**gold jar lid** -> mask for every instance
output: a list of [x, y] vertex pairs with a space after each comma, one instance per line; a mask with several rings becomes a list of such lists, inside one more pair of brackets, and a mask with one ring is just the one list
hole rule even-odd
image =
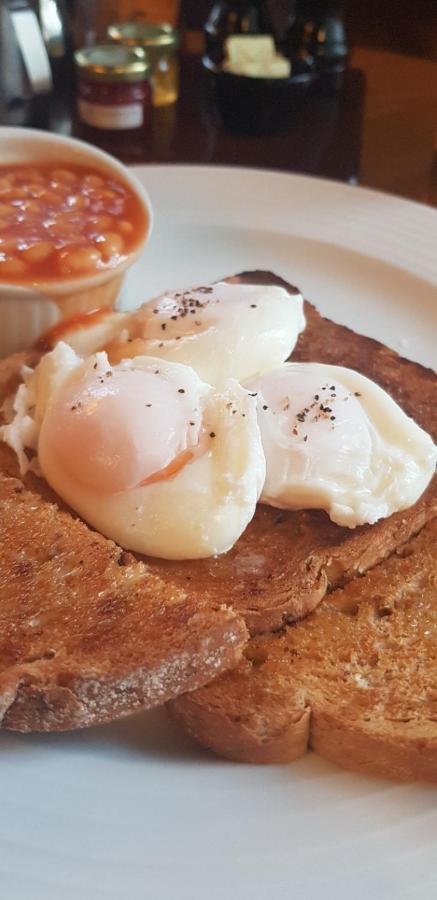
[[150, 51], [169, 48], [177, 48], [179, 44], [179, 36], [177, 30], [167, 23], [151, 23], [143, 21], [127, 21], [112, 24], [108, 27], [107, 32], [108, 37], [113, 41], [126, 46], [140, 46]]
[[144, 50], [138, 46], [128, 46], [121, 44], [109, 43], [83, 48], [75, 52], [75, 62], [78, 70], [94, 81], [116, 82], [125, 81], [138, 81], [146, 79], [150, 71], [150, 65]]

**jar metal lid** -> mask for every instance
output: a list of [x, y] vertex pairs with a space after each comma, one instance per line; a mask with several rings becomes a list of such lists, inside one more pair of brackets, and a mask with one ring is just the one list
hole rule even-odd
[[147, 50], [151, 50], [169, 48], [177, 48], [179, 44], [179, 36], [177, 30], [167, 23], [161, 23], [157, 24], [143, 21], [126, 21], [109, 25], [107, 31], [108, 37], [115, 42], [129, 46], [141, 46]]
[[78, 70], [94, 81], [116, 82], [125, 81], [138, 81], [146, 79], [150, 71], [150, 64], [144, 50], [139, 46], [132, 47], [121, 44], [109, 43], [83, 48], [75, 52], [75, 60]]

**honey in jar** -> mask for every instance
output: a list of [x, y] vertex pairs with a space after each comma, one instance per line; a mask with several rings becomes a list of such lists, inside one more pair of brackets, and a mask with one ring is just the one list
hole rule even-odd
[[145, 52], [150, 62], [151, 68], [152, 102], [155, 107], [167, 106], [176, 102], [178, 98], [179, 88], [179, 70], [178, 55], [179, 37], [177, 32], [169, 23], [155, 24], [143, 21], [127, 21], [110, 25], [108, 29], [108, 37], [113, 41], [129, 47], [141, 47]]

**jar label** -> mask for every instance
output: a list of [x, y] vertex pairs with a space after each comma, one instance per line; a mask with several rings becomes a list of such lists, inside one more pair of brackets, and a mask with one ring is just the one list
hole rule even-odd
[[78, 105], [79, 115], [86, 124], [99, 128], [109, 130], [116, 129], [120, 130], [141, 127], [143, 124], [143, 105], [140, 103], [135, 103], [119, 105], [106, 105], [90, 102], [79, 98]]

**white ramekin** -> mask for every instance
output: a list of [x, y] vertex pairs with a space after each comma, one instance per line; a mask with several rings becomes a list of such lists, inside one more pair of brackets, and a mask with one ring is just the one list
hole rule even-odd
[[108, 154], [89, 144], [78, 140], [37, 130], [24, 128], [0, 127], [0, 165], [52, 162], [58, 166], [70, 163], [89, 165], [124, 180], [135, 194], [145, 209], [148, 217], [148, 229], [137, 245], [120, 264], [113, 268], [85, 277], [70, 279], [64, 278], [37, 285], [0, 282], [0, 358], [31, 345], [48, 329], [64, 318], [107, 306], [114, 307], [126, 270], [138, 256], [151, 232], [153, 220], [151, 202], [144, 188], [124, 165]]

